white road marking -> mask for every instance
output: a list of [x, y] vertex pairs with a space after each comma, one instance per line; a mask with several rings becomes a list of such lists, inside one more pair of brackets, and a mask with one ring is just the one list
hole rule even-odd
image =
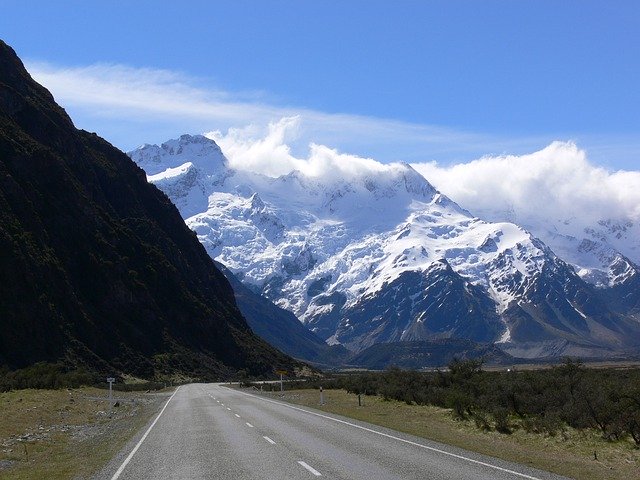
[[542, 479], [505, 468], [494, 465], [433, 447], [430, 447], [422, 444], [398, 437], [349, 422], [326, 415], [314, 412], [285, 403], [272, 400], [237, 390], [232, 390], [238, 393], [256, 398], [260, 400], [279, 405], [288, 408], [323, 418], [369, 432], [391, 439], [449, 456], [487, 467], [517, 476], [531, 480], [542, 480]]
[[251, 424], [247, 422], [246, 421], [246, 425], [250, 428], [254, 428], [255, 427]]
[[298, 461], [298, 463], [314, 475], [317, 476], [321, 476], [321, 473], [316, 470], [303, 461]]
[[236, 414], [234, 415], [238, 418], [240, 418], [240, 415]]
[[267, 436], [263, 436], [264, 439], [269, 443], [273, 445], [274, 445], [277, 443], [271, 439]]
[[180, 387], [178, 387], [167, 401], [162, 409], [156, 418], [133, 449], [113, 476], [110, 480], [117, 480], [125, 468], [139, 448], [144, 441], [163, 413], [167, 407], [169, 403], [178, 391]]
[[228, 407], [227, 406], [227, 410], [231, 411], [232, 410]]

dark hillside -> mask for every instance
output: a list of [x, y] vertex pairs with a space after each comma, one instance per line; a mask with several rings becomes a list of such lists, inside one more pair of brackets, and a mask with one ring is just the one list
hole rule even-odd
[[79, 364], [101, 371], [116, 371], [148, 377], [158, 374], [180, 373], [212, 379], [241, 368], [256, 374], [269, 371], [275, 366], [292, 368], [292, 361], [256, 337], [249, 329], [236, 306], [233, 291], [165, 195], [146, 181], [145, 174], [124, 154], [96, 135], [76, 129], [64, 110], [57, 105], [49, 92], [33, 81], [12, 49], [0, 40], [0, 364], [15, 370], [40, 361], [62, 361], [71, 366]]
[[231, 271], [218, 262], [214, 262], [229, 281], [234, 291], [237, 304], [248, 324], [257, 335], [282, 351], [291, 356], [316, 365], [325, 366], [334, 366], [343, 364], [349, 356], [348, 350], [340, 345], [329, 346], [298, 320], [294, 314], [278, 306], [266, 298], [252, 291], [235, 277]]

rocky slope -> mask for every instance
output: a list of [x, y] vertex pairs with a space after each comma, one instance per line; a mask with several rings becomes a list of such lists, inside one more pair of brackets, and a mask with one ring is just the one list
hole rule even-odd
[[235, 304], [233, 291], [164, 193], [147, 183], [144, 173], [124, 154], [93, 133], [77, 130], [63, 109], [56, 105], [50, 93], [32, 80], [13, 50], [0, 40], [0, 253], [0, 367], [19, 368], [38, 362], [62, 362], [71, 367], [81, 365], [104, 372], [141, 376], [176, 375], [217, 379], [240, 368], [259, 375], [275, 367], [292, 368], [294, 362], [253, 335]]

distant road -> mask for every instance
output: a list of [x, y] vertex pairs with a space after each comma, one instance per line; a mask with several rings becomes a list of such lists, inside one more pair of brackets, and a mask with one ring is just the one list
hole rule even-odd
[[165, 405], [162, 411], [137, 439], [110, 462], [97, 479], [102, 480], [176, 479], [268, 480], [325, 478], [357, 480], [426, 479], [484, 479], [559, 479], [563, 477], [433, 442], [373, 425], [227, 388], [220, 384], [191, 384], [179, 388]]

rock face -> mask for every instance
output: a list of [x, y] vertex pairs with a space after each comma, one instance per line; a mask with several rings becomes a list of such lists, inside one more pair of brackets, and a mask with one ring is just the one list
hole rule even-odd
[[183, 216], [213, 258], [225, 265], [246, 285], [290, 311], [330, 345], [341, 344], [356, 353], [381, 342], [422, 341], [450, 338], [495, 343], [511, 354], [528, 358], [565, 355], [604, 356], [637, 348], [640, 344], [638, 266], [620, 254], [607, 282], [591, 283], [528, 231], [513, 223], [483, 221], [457, 205], [406, 164], [376, 165], [343, 175], [333, 172], [313, 176], [297, 171], [275, 178], [232, 168], [212, 140], [201, 136], [183, 136], [160, 146], [145, 146], [128, 154], [147, 169], [148, 179], [174, 199]]
[[291, 367], [293, 361], [254, 336], [236, 306], [232, 289], [164, 193], [147, 183], [144, 172], [124, 154], [93, 133], [77, 130], [63, 109], [56, 105], [50, 93], [32, 80], [13, 50], [0, 41], [0, 286], [0, 367], [19, 368], [42, 361], [84, 365], [100, 371], [126, 373], [146, 377], [163, 374], [179, 374], [192, 377], [219, 378], [240, 368], [256, 374], [271, 371], [274, 366]]

